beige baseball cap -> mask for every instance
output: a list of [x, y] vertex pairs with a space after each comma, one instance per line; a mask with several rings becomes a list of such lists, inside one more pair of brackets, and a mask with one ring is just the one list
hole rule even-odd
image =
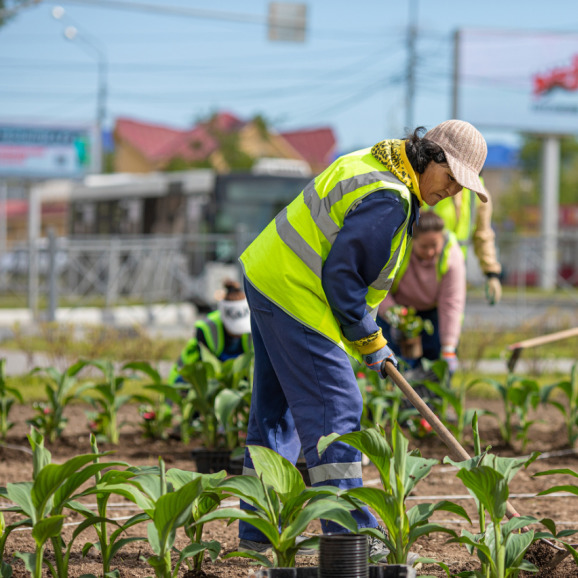
[[448, 120], [438, 125], [426, 133], [423, 138], [427, 139], [439, 145], [445, 154], [448, 164], [457, 182], [463, 187], [475, 191], [482, 202], [488, 202], [489, 195], [480, 181], [479, 175], [485, 162], [487, 154], [487, 147], [484, 137], [475, 127], [466, 121], [456, 120]]

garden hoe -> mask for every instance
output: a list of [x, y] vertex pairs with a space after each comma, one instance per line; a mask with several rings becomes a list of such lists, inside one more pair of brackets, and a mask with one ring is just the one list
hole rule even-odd
[[[381, 375], [390, 377], [421, 415], [430, 425], [450, 451], [450, 456], [455, 460], [464, 461], [472, 458], [467, 452], [427, 405], [392, 363], [384, 361], [381, 367]], [[540, 540], [555, 549], [557, 553], [548, 564], [547, 568], [552, 568], [556, 566], [565, 558], [569, 555], [569, 552], [547, 540]], [[517, 517], [520, 515], [508, 501], [507, 506], [506, 514], [508, 518]]]

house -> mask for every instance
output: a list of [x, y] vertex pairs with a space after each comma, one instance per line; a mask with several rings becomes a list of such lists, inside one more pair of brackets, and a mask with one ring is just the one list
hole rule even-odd
[[115, 149], [114, 167], [116, 172], [140, 173], [197, 168], [212, 168], [221, 173], [237, 170], [249, 170], [256, 160], [266, 158], [291, 159], [308, 163], [312, 174], [320, 173], [334, 160], [336, 141], [332, 128], [326, 127], [281, 133], [271, 131], [259, 117], [245, 122], [229, 112], [222, 112], [188, 130], [179, 129], [126, 118], [117, 119], [114, 131]]
[[[114, 132], [115, 146], [115, 171], [120, 172], [148, 172], [189, 168], [213, 168], [219, 172], [228, 172], [233, 168], [239, 168], [239, 160], [249, 169], [254, 161], [261, 158], [276, 158], [291, 159], [308, 162], [312, 172], [319, 172], [331, 163], [336, 141], [331, 128], [325, 128], [279, 133], [269, 130], [258, 118], [245, 122], [230, 113], [219, 113], [206, 122], [202, 122], [187, 131], [125, 118], [118, 118]], [[237, 158], [230, 162], [236, 153]]]

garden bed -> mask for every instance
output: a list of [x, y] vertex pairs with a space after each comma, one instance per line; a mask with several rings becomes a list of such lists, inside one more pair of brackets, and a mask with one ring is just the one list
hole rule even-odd
[[[537, 493], [560, 483], [573, 484], [576, 480], [567, 476], [531, 477], [534, 473], [548, 469], [569, 468], [578, 472], [578, 455], [568, 449], [566, 436], [559, 412], [552, 408], [540, 407], [536, 417], [544, 421], [531, 426], [527, 449], [502, 447], [495, 418], [482, 417], [480, 429], [483, 445], [493, 445], [492, 452], [504, 456], [519, 456], [537, 450], [546, 453], [526, 470], [522, 469], [514, 478], [510, 486], [510, 503], [522, 514], [552, 518], [561, 528], [578, 528], [578, 498], [566, 496], [535, 497]], [[176, 440], [152, 441], [144, 439], [138, 426], [139, 417], [136, 406], [122, 407], [119, 421], [129, 422], [121, 431], [121, 441], [117, 449], [101, 443], [100, 451], [116, 449], [115, 455], [109, 459], [125, 461], [132, 465], [156, 465], [161, 456], [168, 467], [194, 471], [195, 463], [190, 456], [195, 442], [186, 446]], [[0, 446], [0, 486], [32, 479], [32, 462], [27, 438], [28, 428], [24, 422], [34, 414], [29, 406], [16, 406], [9, 417], [17, 424], [9, 433], [6, 443]], [[456, 475], [456, 469], [439, 463], [426, 479], [419, 483], [407, 503], [409, 508], [421, 500], [434, 502], [443, 499], [450, 499], [464, 506], [472, 519], [478, 519], [473, 501], [465, 498], [467, 491]], [[54, 462], [62, 462], [78, 454], [90, 452], [85, 408], [75, 404], [65, 410], [69, 421], [62, 440], [50, 446]], [[421, 555], [445, 562], [453, 572], [477, 568], [477, 559], [469, 555], [464, 546], [448, 544], [446, 535], [435, 534], [419, 539], [415, 549]], [[118, 568], [122, 577], [145, 578], [154, 572], [143, 558], [151, 554], [147, 542], [135, 542], [124, 548], [114, 561], [113, 568]], [[233, 578], [248, 576], [257, 568], [247, 560], [236, 558], [212, 562], [207, 558], [205, 568], [206, 576]], [[101, 575], [99, 556], [93, 549], [85, 559], [81, 555], [81, 545], [95, 538], [88, 529], [80, 538], [71, 560], [70, 576], [79, 577], [85, 574]], [[14, 578], [28, 576], [21, 561], [11, 557], [14, 552], [30, 552], [34, 550], [32, 537], [28, 529], [12, 533], [7, 542], [6, 559], [14, 566]], [[238, 542], [236, 522], [228, 527], [221, 521], [206, 524], [204, 538], [218, 540], [222, 546], [222, 553], [235, 550]], [[410, 438], [410, 447], [419, 447], [425, 457], [441, 459], [446, 455], [445, 449], [436, 437], [419, 440]], [[556, 578], [578, 576], [578, 568], [570, 557], [554, 570], [548, 570], [538, 575]], [[463, 528], [476, 531], [446, 512], [438, 512], [431, 519], [458, 532]], [[135, 510], [128, 502], [112, 497], [110, 516], [120, 518], [134, 514]], [[545, 565], [543, 559], [554, 553], [549, 548], [532, 548], [532, 561], [539, 566]], [[469, 405], [501, 412], [501, 403], [491, 400], [470, 400]], [[377, 470], [370, 465], [364, 468], [365, 485], [379, 485]], [[445, 576], [445, 572], [434, 565], [427, 565], [418, 570], [418, 575]], [[81, 518], [77, 516], [66, 519], [64, 538], [68, 538]], [[316, 566], [317, 558], [298, 556], [298, 566]], [[130, 530], [131, 535], [146, 535], [146, 528], [141, 523]], [[317, 520], [308, 529], [311, 534], [320, 534], [320, 526]], [[178, 535], [176, 546], [181, 547], [187, 543], [186, 537]], [[466, 448], [471, 454], [472, 448], [466, 443]], [[11, 514], [4, 514], [8, 522]], [[95, 500], [85, 499], [87, 504]], [[183, 570], [180, 576], [188, 576]]]

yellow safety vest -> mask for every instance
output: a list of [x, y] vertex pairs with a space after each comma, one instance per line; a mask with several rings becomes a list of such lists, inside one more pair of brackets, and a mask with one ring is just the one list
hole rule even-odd
[[[455, 234], [460, 245], [465, 259], [467, 256], [468, 245], [474, 231], [476, 207], [481, 202], [476, 193], [468, 189], [463, 189], [459, 217], [456, 213], [456, 207], [453, 198], [449, 197], [439, 202], [433, 207], [423, 206], [422, 210], [432, 210], [442, 218], [447, 229]], [[480, 180], [484, 185], [484, 180], [480, 176]]]
[[341, 157], [312, 181], [306, 187], [294, 201], [282, 210], [240, 257], [246, 276], [255, 287], [277, 305], [300, 322], [327, 337], [352, 356], [361, 359], [356, 349], [343, 335], [326, 297], [321, 283], [323, 266], [337, 235], [342, 228], [345, 218], [365, 197], [378, 190], [392, 190], [399, 196], [406, 210], [406, 220], [396, 232], [391, 244], [390, 257], [378, 277], [368, 288], [366, 296], [366, 309], [373, 312], [386, 296], [404, 256], [408, 240], [407, 230], [412, 210], [411, 194], [408, 188], [371, 154], [371, 149], [367, 148]]
[[[436, 265], [436, 275], [438, 282], [446, 275], [449, 269], [449, 257], [451, 249], [454, 245], [458, 244], [458, 240], [455, 234], [448, 230], [444, 230], [444, 244]], [[407, 251], [405, 256], [393, 283], [391, 290], [394, 294], [396, 292], [400, 282], [406, 271], [410, 261], [412, 249]]]
[[[206, 320], [200, 320], [195, 323], [195, 330], [201, 329], [207, 347], [217, 358], [223, 353], [225, 346], [225, 331], [220, 311], [216, 310], [208, 314]], [[174, 384], [180, 376], [179, 370], [185, 365], [191, 364], [200, 359], [200, 347], [196, 334], [188, 341], [179, 358], [175, 364], [171, 367], [168, 380], [168, 384]], [[245, 353], [251, 350], [252, 346], [252, 340], [250, 332], [242, 335], [242, 348]]]

